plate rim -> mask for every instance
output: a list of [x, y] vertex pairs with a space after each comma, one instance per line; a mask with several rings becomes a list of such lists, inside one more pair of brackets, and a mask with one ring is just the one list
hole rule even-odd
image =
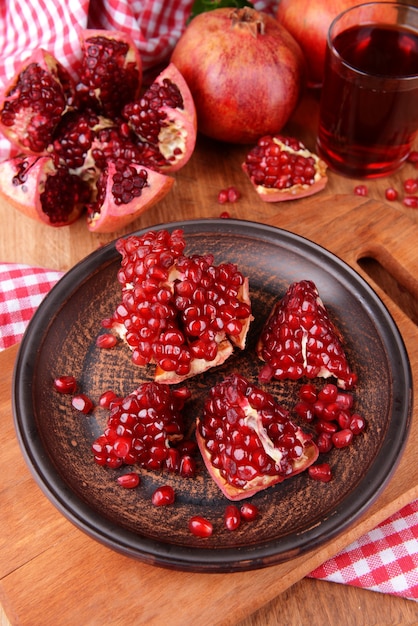
[[[67, 519], [89, 536], [116, 551], [152, 564], [176, 570], [220, 573], [257, 569], [280, 563], [312, 550], [335, 538], [363, 514], [378, 497], [390, 480], [399, 463], [409, 435], [412, 412], [413, 387], [411, 366], [403, 338], [388, 308], [368, 282], [352, 267], [335, 254], [308, 238], [278, 227], [247, 220], [212, 218], [203, 218], [170, 222], [140, 229], [123, 235], [87, 255], [65, 273], [43, 299], [28, 325], [18, 350], [12, 378], [12, 405], [14, 426], [21, 451], [33, 477], [44, 494]], [[154, 230], [182, 228], [185, 235], [202, 233], [202, 226], [205, 231], [242, 235], [241, 229], [253, 229], [265, 240], [285, 240], [289, 246], [295, 242], [310, 250], [317, 259], [318, 252], [339, 269], [340, 273], [351, 277], [372, 300], [388, 323], [401, 360], [406, 404], [403, 430], [388, 442], [387, 432], [381, 447], [362, 480], [353, 491], [344, 498], [328, 518], [310, 528], [299, 537], [297, 548], [290, 548], [271, 554], [275, 544], [287, 544], [282, 538], [254, 546], [224, 547], [220, 550], [196, 547], [179, 546], [149, 538], [124, 528], [105, 518], [76, 495], [59, 475], [44, 450], [39, 438], [36, 447], [29, 434], [36, 434], [36, 424], [32, 415], [22, 416], [21, 412], [30, 382], [35, 357], [30, 350], [34, 335], [41, 327], [46, 333], [51, 317], [45, 319], [44, 312], [56, 313], [56, 304], [61, 301], [61, 292], [76, 279], [73, 290], [78, 289], [83, 282], [82, 277], [87, 280], [106, 263], [110, 264], [119, 256], [114, 245], [118, 239]], [[380, 480], [364, 484], [366, 478], [377, 466]], [[350, 512], [354, 505], [355, 510], [348, 517], [344, 513], [348, 505]], [[357, 491], [362, 489], [359, 506]], [[363, 307], [370, 303], [362, 298]], [[38, 342], [39, 350], [42, 342], [41, 337]], [[327, 531], [324, 541], [324, 524]]]

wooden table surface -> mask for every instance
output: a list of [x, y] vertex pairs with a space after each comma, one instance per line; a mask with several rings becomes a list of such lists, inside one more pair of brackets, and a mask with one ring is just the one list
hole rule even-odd
[[[2, 447], [0, 526], [0, 601], [3, 606], [0, 625], [13, 624], [68, 626], [75, 623], [129, 626], [133, 624], [240, 624], [246, 626], [273, 624], [325, 626], [329, 624], [418, 624], [418, 604], [403, 599], [346, 586], [304, 578], [312, 569], [418, 496], [418, 469], [415, 460], [413, 443], [418, 441], [417, 408], [415, 404], [412, 430], [406, 451], [391, 482], [364, 518], [324, 548], [286, 565], [251, 573], [190, 578], [179, 574], [178, 580], [184, 580], [189, 591], [182, 596], [180, 606], [172, 599], [169, 608], [163, 582], [168, 580], [165, 570], [139, 564], [97, 545], [61, 517], [39, 491], [20, 457], [10, 414], [10, 380], [16, 349], [12, 348], [0, 355], [0, 424], [10, 443], [7, 450]], [[418, 211], [404, 207], [401, 202], [386, 203], [383, 191], [390, 185], [402, 190], [402, 180], [418, 176], [418, 169], [407, 163], [397, 175], [368, 182], [369, 195], [365, 199], [354, 195], [353, 190], [358, 181], [330, 173], [327, 188], [315, 197], [275, 204], [262, 203], [240, 169], [246, 147], [225, 146], [200, 137], [190, 163], [175, 175], [176, 183], [169, 195], [124, 231], [108, 235], [90, 234], [83, 219], [70, 227], [54, 229], [30, 220], [5, 204], [0, 204], [0, 261], [26, 263], [65, 271], [98, 247], [131, 230], [182, 219], [217, 217], [226, 209], [233, 218], [247, 219], [277, 226], [297, 233], [325, 246], [355, 268], [375, 289], [389, 308], [403, 335], [410, 357], [415, 384], [418, 376], [418, 348], [416, 344], [418, 316]], [[160, 589], [153, 600], [158, 603], [154, 617], [144, 621], [122, 606], [133, 601], [127, 589], [121, 588], [120, 570], [124, 568], [129, 579], [134, 567], [146, 573]], [[308, 93], [283, 132], [298, 137], [313, 150], [317, 121], [317, 99], [315, 94]], [[83, 549], [87, 556], [89, 569], [108, 585], [105, 596], [101, 596], [106, 605], [106, 618], [94, 597], [90, 603], [80, 591], [77, 567], [84, 569]], [[232, 185], [241, 191], [243, 197], [236, 203], [221, 207], [217, 202], [218, 190]], [[60, 564], [56, 574], [50, 570], [57, 566], [48, 561], [48, 553], [72, 563], [67, 581], [59, 580]], [[10, 511], [14, 512], [14, 528], [9, 529]], [[187, 598], [205, 589], [207, 595]], [[48, 533], [41, 530], [42, 523], [48, 524]], [[53, 609], [55, 617], [51, 623], [48, 617]], [[170, 585], [177, 575], [171, 572]]]

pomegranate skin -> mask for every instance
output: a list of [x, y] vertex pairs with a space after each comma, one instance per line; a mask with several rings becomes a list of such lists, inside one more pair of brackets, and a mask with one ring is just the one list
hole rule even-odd
[[307, 81], [309, 87], [320, 87], [323, 81], [326, 47], [327, 34], [332, 21], [340, 13], [347, 9], [360, 4], [360, 0], [281, 0], [277, 10], [276, 18], [291, 34], [299, 44], [305, 57], [307, 69]]
[[195, 102], [199, 131], [212, 138], [231, 143], [252, 143], [265, 134], [273, 134], [279, 132], [288, 120], [299, 100], [304, 81], [305, 65], [301, 48], [291, 35], [272, 17], [249, 8], [238, 10], [223, 8], [198, 15], [191, 22], [175, 47], [171, 59], [186, 80]]

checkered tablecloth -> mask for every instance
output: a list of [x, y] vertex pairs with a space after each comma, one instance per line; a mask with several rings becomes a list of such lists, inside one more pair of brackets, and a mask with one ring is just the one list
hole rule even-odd
[[[312, 572], [310, 577], [346, 584], [395, 595], [418, 601], [418, 500], [416, 500], [366, 534]], [[61, 276], [61, 272], [21, 265], [0, 263], [0, 350], [19, 342], [31, 317], [47, 293]]]

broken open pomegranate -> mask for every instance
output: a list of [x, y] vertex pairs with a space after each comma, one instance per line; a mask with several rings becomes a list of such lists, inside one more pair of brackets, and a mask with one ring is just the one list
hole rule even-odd
[[256, 146], [249, 151], [242, 166], [262, 201], [275, 202], [296, 199], [312, 195], [322, 190], [326, 186], [327, 180], [326, 172], [327, 166], [317, 155], [309, 151], [301, 142], [296, 139], [278, 135], [261, 137]]
[[252, 317], [247, 278], [231, 263], [215, 265], [211, 255], [189, 257], [183, 254], [186, 244], [181, 230], [167, 231], [147, 231], [143, 236], [133, 235], [125, 239], [119, 239], [116, 246], [122, 257], [118, 278], [122, 286], [122, 299], [113, 316], [113, 328], [126, 342], [132, 350], [132, 360], [139, 365], [156, 364], [155, 379], [160, 382], [176, 383], [222, 363], [232, 354], [234, 346], [244, 350], [246, 337]]
[[[163, 197], [170, 189], [175, 180], [166, 173], [177, 170], [187, 162], [194, 149], [196, 137], [196, 112], [190, 92], [183, 78], [174, 65], [167, 66], [141, 96], [142, 69], [141, 60], [130, 38], [122, 32], [86, 30], [81, 33], [82, 57], [77, 79], [73, 80], [67, 70], [49, 53], [40, 49], [23, 65], [0, 98], [0, 130], [23, 155], [6, 163], [0, 170], [0, 194], [25, 214], [53, 226], [62, 226], [72, 223], [86, 207], [88, 229], [97, 232], [114, 232], [130, 223], [141, 213]], [[27, 156], [50, 157], [47, 178], [33, 175], [22, 178], [22, 169], [27, 170]], [[45, 162], [39, 162], [36, 169], [45, 169]], [[47, 201], [44, 193], [46, 184], [49, 188]]]
[[279, 405], [272, 395], [251, 384], [243, 377], [233, 374], [212, 388], [205, 404], [203, 415], [197, 420], [196, 438], [208, 471], [228, 499], [239, 500], [250, 497], [259, 491], [282, 481], [303, 471], [315, 462], [318, 456], [318, 450], [310, 435], [306, 434], [290, 420], [288, 411]]
[[303, 280], [291, 285], [282, 299], [275, 304], [260, 336], [257, 348], [258, 354], [265, 363], [260, 372], [260, 381], [265, 383], [273, 379], [287, 379], [298, 380], [305, 376], [310, 379], [318, 377], [336, 377], [338, 386], [344, 389], [352, 389], [357, 381], [357, 375], [351, 371], [343, 346], [341, 334], [333, 323], [313, 281]]

